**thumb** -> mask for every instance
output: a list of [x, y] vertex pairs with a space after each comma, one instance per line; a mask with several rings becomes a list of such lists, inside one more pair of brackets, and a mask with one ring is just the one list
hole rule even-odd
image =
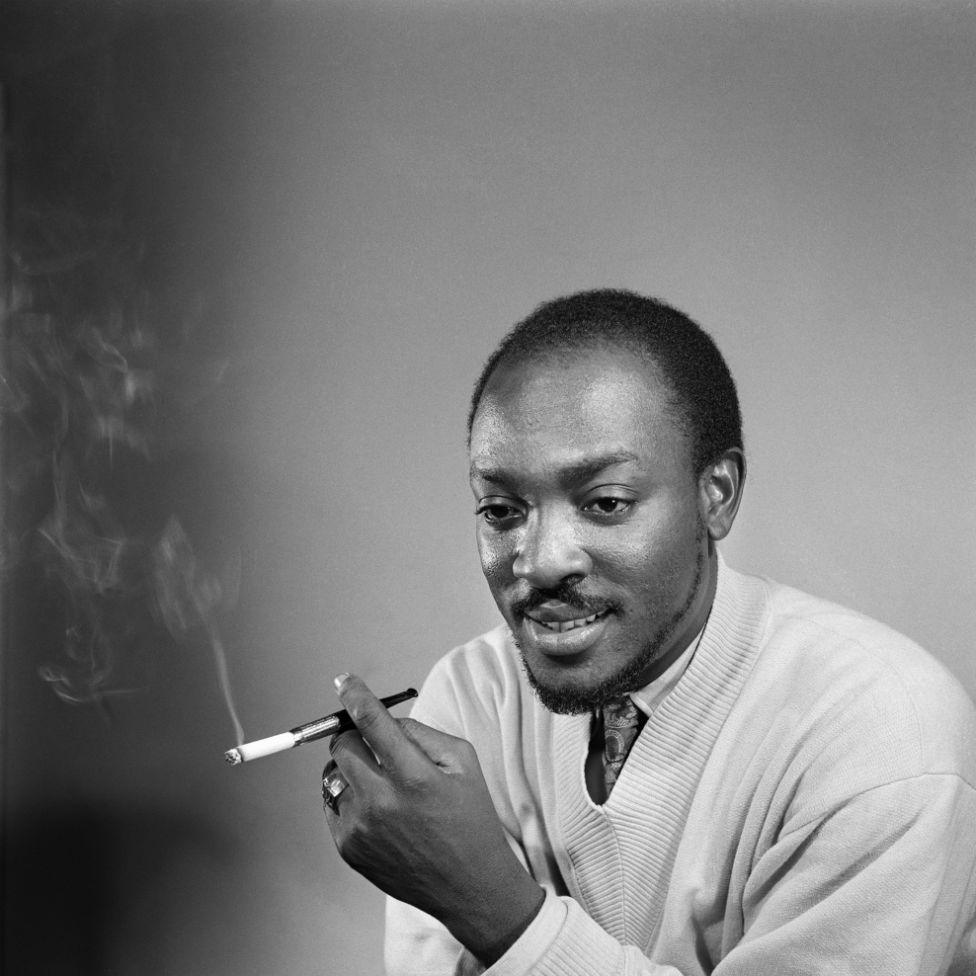
[[467, 767], [467, 753], [473, 753], [473, 748], [467, 740], [440, 731], [430, 726], [410, 718], [397, 719], [405, 736], [423, 751], [431, 761], [447, 773], [459, 773]]

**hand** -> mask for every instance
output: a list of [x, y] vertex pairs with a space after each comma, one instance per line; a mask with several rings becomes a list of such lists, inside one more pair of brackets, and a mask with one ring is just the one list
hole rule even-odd
[[544, 892], [529, 876], [507, 842], [472, 744], [410, 719], [394, 720], [361, 679], [346, 675], [337, 685], [340, 699], [358, 728], [335, 737], [331, 745], [332, 758], [326, 772], [336, 767], [349, 785], [340, 795], [335, 810], [325, 809], [329, 828], [342, 858], [384, 892], [441, 920], [455, 938], [487, 966], [499, 958], [527, 927], [542, 903]]

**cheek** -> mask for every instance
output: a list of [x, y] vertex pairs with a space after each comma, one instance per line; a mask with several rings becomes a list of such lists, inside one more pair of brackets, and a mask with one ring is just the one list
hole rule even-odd
[[490, 586], [493, 588], [502, 584], [510, 577], [511, 558], [510, 551], [510, 544], [501, 537], [497, 535], [490, 534], [483, 529], [479, 529], [477, 533], [477, 544], [483, 573]]
[[650, 519], [641, 526], [635, 525], [611, 539], [604, 538], [599, 550], [599, 568], [596, 572], [601, 572], [636, 592], [658, 595], [666, 594], [685, 585], [687, 578], [694, 575], [696, 560], [696, 535], [694, 519], [671, 520], [661, 519]]

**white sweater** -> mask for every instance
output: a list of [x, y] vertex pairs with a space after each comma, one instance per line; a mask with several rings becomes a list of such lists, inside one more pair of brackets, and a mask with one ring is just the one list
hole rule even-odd
[[441, 976], [485, 972], [493, 976], [704, 976], [976, 976], [976, 711], [957, 682], [916, 644], [875, 621], [775, 583], [735, 573], [720, 562], [716, 599], [697, 653], [679, 683], [646, 723], [605, 806], [594, 805], [583, 782], [590, 716], [560, 716], [543, 709], [529, 689], [506, 628], [499, 628], [451, 652], [435, 666], [423, 689], [413, 717], [474, 743], [508, 838], [530, 872], [547, 892], [542, 909], [513, 947], [486, 971], [437, 922], [402, 903], [388, 901], [386, 955], [390, 976]]

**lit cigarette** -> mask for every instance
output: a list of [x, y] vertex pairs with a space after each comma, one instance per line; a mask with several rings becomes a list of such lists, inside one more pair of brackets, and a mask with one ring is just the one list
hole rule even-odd
[[[347, 731], [356, 727], [346, 710], [341, 710], [328, 716], [309, 722], [283, 733], [238, 746], [225, 752], [224, 757], [229, 764], [236, 765], [296, 747], [305, 743]], [[417, 697], [417, 691], [413, 687], [401, 692], [381, 699], [381, 703], [388, 708], [399, 703]]]

